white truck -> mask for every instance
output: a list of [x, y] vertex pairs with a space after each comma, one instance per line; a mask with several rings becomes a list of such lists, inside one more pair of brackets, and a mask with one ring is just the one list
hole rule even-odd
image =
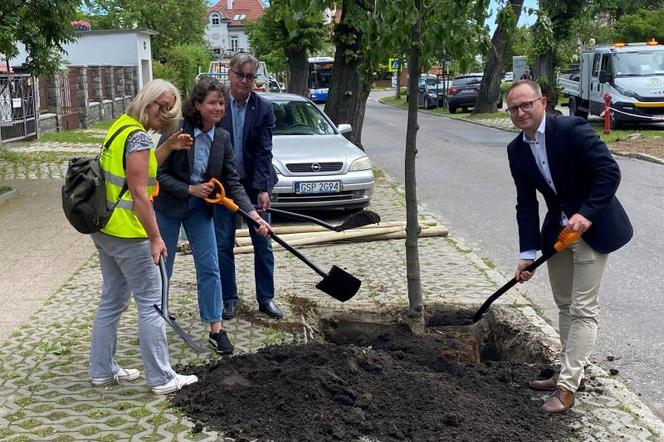
[[613, 128], [617, 128], [626, 123], [664, 122], [664, 46], [652, 40], [645, 43], [619, 43], [609, 46], [599, 46], [582, 53], [578, 72], [565, 76], [559, 76], [558, 83], [564, 94], [569, 97], [569, 114], [585, 118], [590, 114], [600, 116], [605, 108], [604, 96], [608, 93], [611, 98], [611, 119]]

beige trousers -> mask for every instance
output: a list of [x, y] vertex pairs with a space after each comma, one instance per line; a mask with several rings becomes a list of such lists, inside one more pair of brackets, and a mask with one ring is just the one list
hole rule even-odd
[[547, 261], [550, 281], [554, 298], [559, 310], [559, 331], [562, 350], [560, 358], [561, 362], [561, 370], [558, 383], [573, 392], [577, 390], [584, 372], [584, 367], [594, 347], [598, 326], [597, 316], [598, 312], [598, 298], [601, 279], [607, 262], [608, 255], [596, 252], [581, 238], [566, 249], [557, 253]]

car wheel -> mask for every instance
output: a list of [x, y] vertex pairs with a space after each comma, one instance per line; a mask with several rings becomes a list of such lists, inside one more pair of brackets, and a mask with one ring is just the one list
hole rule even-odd
[[451, 115], [452, 114], [456, 113], [456, 107], [450, 106], [448, 106], [448, 111]]
[[431, 107], [430, 103], [429, 98], [425, 96], [424, 99], [424, 108], [426, 109], [430, 109]]

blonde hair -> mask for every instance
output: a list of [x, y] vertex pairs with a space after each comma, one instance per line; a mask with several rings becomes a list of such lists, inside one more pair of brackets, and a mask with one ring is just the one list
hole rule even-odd
[[[154, 79], [143, 86], [131, 102], [127, 108], [126, 114], [140, 121], [145, 127], [148, 123], [149, 119], [147, 108], [157, 100], [164, 93], [172, 93], [176, 99], [173, 106], [167, 113], [162, 113], [163, 117], [167, 119], [167, 123], [165, 127], [160, 128], [159, 132], [170, 133], [176, 130], [181, 118], [181, 98], [178, 89], [171, 83], [162, 79]], [[145, 129], [156, 129], [147, 127]]]

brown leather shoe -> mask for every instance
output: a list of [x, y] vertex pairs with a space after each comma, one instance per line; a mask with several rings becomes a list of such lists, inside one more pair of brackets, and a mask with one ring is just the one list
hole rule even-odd
[[[557, 382], [559, 377], [559, 373], [557, 370], [549, 379], [543, 380], [537, 380], [533, 381], [529, 384], [530, 388], [540, 391], [555, 391], [557, 388]], [[578, 391], [584, 391], [587, 380], [586, 378], [582, 378], [579, 386]]]
[[562, 386], [558, 386], [556, 392], [546, 400], [542, 407], [542, 410], [549, 414], [556, 415], [563, 414], [569, 411], [573, 407], [575, 399], [575, 393], [568, 390]]

